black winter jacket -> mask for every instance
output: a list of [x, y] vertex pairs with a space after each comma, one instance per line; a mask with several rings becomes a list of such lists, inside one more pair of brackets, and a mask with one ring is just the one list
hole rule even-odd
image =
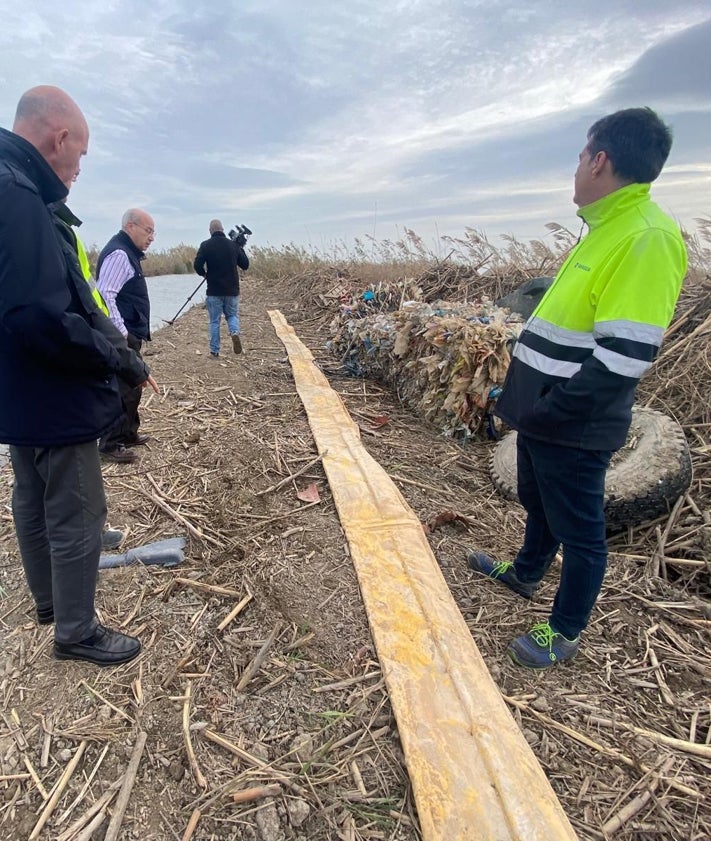
[[211, 235], [210, 239], [202, 242], [199, 248], [194, 261], [194, 268], [197, 274], [207, 278], [207, 295], [223, 297], [239, 295], [239, 274], [238, 267], [244, 270], [249, 269], [249, 261], [244, 249], [226, 236], [223, 231], [217, 231]]
[[[100, 330], [111, 343], [118, 353], [120, 358], [119, 376], [130, 385], [135, 387], [145, 382], [151, 371], [142, 358], [129, 347], [127, 340], [114, 324], [112, 320], [97, 309], [98, 313], [104, 318], [96, 318], [93, 323], [96, 329]], [[72, 273], [78, 272], [82, 279], [86, 281], [77, 258], [77, 237], [72, 228], [83, 224], [64, 203], [60, 202], [49, 206], [53, 213], [56, 227], [62, 238], [71, 250], [66, 252], [68, 262]], [[96, 304], [92, 294], [92, 303]]]
[[48, 205], [67, 196], [66, 188], [33, 145], [13, 133], [0, 128], [0, 442], [20, 446], [47, 447], [85, 443], [100, 437], [116, 423], [122, 412], [115, 374], [122, 369], [121, 356], [103, 330], [105, 317], [100, 313], [80, 272], [71, 270], [78, 260], [56, 230]]

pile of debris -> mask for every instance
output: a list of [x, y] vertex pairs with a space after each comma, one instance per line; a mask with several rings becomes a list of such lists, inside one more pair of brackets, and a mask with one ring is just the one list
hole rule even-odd
[[522, 330], [523, 324], [521, 317], [484, 299], [477, 304], [406, 301], [394, 312], [376, 311], [365, 315], [346, 307], [331, 323], [332, 348], [340, 357], [344, 370], [355, 376], [371, 376], [393, 387], [402, 401], [449, 435], [466, 438], [482, 433], [493, 434], [491, 411], [500, 392], [510, 360], [510, 347]]
[[410, 278], [400, 278], [395, 280], [381, 281], [369, 284], [366, 290], [362, 292], [362, 285], [357, 281], [353, 282], [350, 289], [344, 286], [330, 290], [328, 294], [319, 296], [322, 304], [333, 309], [334, 300], [338, 302], [339, 310], [338, 321], [363, 318], [382, 312], [392, 312], [401, 308], [406, 301], [416, 301], [427, 300], [423, 296], [423, 292], [416, 279]]

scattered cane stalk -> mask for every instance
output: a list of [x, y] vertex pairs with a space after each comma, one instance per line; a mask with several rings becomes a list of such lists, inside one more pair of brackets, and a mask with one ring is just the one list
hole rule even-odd
[[84, 740], [80, 744], [64, 771], [60, 779], [48, 801], [43, 809], [37, 822], [27, 841], [35, 841], [39, 836], [42, 830], [62, 796], [65, 789], [71, 777], [79, 763], [88, 745], [88, 741]]
[[207, 789], [208, 783], [200, 769], [193, 749], [190, 731], [190, 702], [192, 689], [192, 685], [189, 681], [185, 688], [183, 707], [182, 721], [184, 740], [188, 757], [191, 772], [196, 783], [201, 789]]
[[255, 787], [233, 792], [231, 796], [235, 803], [244, 803], [272, 796], [278, 796], [281, 792], [281, 786], [277, 784], [271, 784], [271, 785]]
[[195, 808], [192, 813], [182, 837], [181, 841], [191, 841], [202, 814], [201, 809]]
[[103, 841], [118, 841], [122, 822], [132, 792], [147, 739], [147, 732], [141, 731], [138, 735], [128, 767], [125, 774], [112, 817]]
[[281, 622], [277, 622], [270, 634], [258, 653], [246, 668], [237, 684], [236, 689], [239, 692], [243, 690], [257, 673], [266, 657], [272, 645], [277, 638], [281, 630], [282, 626]]
[[627, 804], [614, 816], [607, 821], [602, 827], [603, 834], [606, 836], [612, 835], [628, 821], [640, 812], [652, 797], [654, 793], [659, 786], [663, 779], [663, 775], [669, 771], [673, 765], [674, 761], [672, 757], [668, 757], [658, 772], [653, 774], [651, 782], [647, 785], [646, 789]]

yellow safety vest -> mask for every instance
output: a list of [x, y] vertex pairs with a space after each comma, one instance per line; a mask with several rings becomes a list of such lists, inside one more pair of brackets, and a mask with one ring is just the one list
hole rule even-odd
[[91, 272], [91, 268], [85, 247], [75, 231], [73, 231], [75, 237], [77, 250], [78, 261], [84, 277], [90, 287], [92, 295], [99, 309], [107, 316], [109, 316], [109, 310], [102, 296], [97, 287]]

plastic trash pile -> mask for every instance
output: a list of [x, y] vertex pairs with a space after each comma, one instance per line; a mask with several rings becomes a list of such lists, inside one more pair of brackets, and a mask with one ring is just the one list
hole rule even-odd
[[354, 376], [371, 376], [392, 386], [401, 400], [447, 434], [464, 438], [480, 434], [492, 435], [491, 410], [501, 390], [510, 360], [510, 347], [522, 330], [523, 322], [518, 316], [485, 300], [476, 304], [407, 301], [396, 311], [361, 315], [361, 309], [345, 308], [331, 323], [332, 349], [340, 356], [343, 369]]

